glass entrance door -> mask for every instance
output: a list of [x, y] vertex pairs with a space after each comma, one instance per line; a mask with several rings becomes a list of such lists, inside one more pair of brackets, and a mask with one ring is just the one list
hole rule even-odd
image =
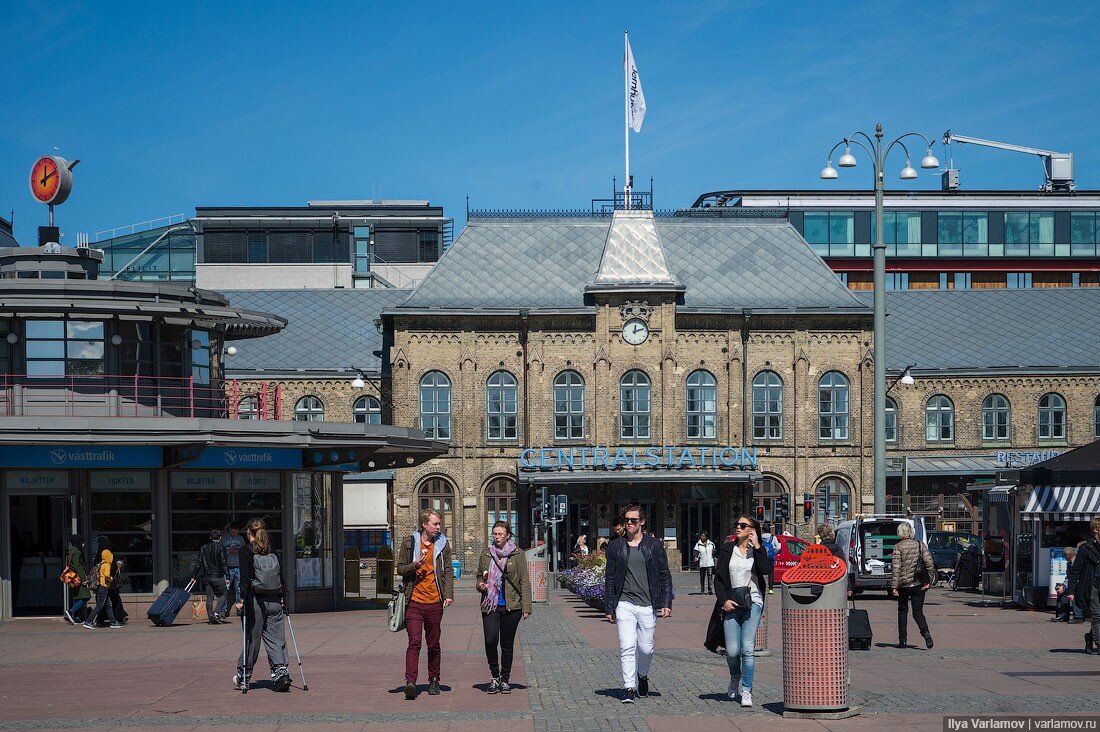
[[10, 569], [13, 616], [60, 616], [65, 608], [66, 595], [59, 578], [64, 567], [70, 533], [70, 497], [66, 495], [11, 495], [8, 499], [11, 528], [10, 545]]
[[721, 534], [721, 503], [716, 489], [695, 487], [685, 492], [681, 500], [680, 521], [678, 536], [678, 544], [680, 549], [682, 569], [690, 569], [695, 566], [693, 549], [701, 532], [706, 531], [711, 541], [720, 547], [726, 537]]

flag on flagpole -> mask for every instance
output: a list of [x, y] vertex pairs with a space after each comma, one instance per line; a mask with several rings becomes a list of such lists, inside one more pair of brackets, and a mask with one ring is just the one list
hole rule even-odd
[[629, 41], [627, 39], [625, 65], [627, 76], [628, 116], [628, 126], [636, 132], [640, 132], [646, 111], [645, 98]]

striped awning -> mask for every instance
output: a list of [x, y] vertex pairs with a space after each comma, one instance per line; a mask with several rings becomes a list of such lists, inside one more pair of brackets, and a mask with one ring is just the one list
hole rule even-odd
[[1094, 516], [1100, 515], [1100, 486], [1070, 485], [1061, 485], [1057, 486], [1035, 486], [1027, 505], [1022, 512], [1023, 518], [1033, 520], [1040, 518], [1051, 520], [1088, 520]]

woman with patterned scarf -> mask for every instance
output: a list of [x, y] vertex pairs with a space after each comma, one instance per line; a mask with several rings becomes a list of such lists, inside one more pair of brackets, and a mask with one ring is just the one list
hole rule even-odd
[[[492, 677], [487, 690], [490, 694], [511, 692], [509, 680], [514, 651], [514, 643], [520, 620], [529, 617], [531, 610], [531, 587], [524, 553], [517, 549], [509, 523], [498, 521], [492, 526], [491, 543], [479, 558], [477, 587], [483, 596], [481, 606], [487, 659]], [[498, 665], [498, 644], [501, 652]]]

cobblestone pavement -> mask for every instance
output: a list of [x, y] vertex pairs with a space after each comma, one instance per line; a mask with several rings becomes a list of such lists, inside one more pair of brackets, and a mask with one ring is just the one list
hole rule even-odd
[[877, 641], [871, 651], [850, 654], [851, 703], [862, 708], [862, 715], [840, 722], [782, 718], [780, 595], [769, 596], [768, 657], [756, 659], [755, 708], [742, 709], [723, 698], [728, 676], [725, 660], [700, 648], [713, 597], [689, 593], [691, 576], [682, 575], [673, 619], [659, 621], [652, 696], [632, 706], [622, 705], [615, 628], [567, 593], [558, 592], [523, 625], [513, 678], [517, 692], [505, 697], [483, 694], [487, 677], [474, 593], [461, 582], [456, 606], [444, 616], [443, 695], [406, 702], [400, 692], [405, 635], [384, 631], [384, 612], [379, 609], [295, 616], [294, 621], [311, 688], [277, 696], [263, 683], [246, 697], [232, 691], [228, 680], [239, 642], [239, 629], [185, 624], [163, 630], [136, 623], [122, 630], [85, 631], [51, 620], [14, 621], [0, 626], [0, 729], [197, 729], [244, 724], [257, 731], [281, 729], [361, 730], [478, 730], [499, 726], [509, 732], [599, 730], [749, 729], [764, 724], [782, 729], [942, 729], [944, 713], [1097, 713], [1100, 659], [1079, 652], [1085, 626], [1048, 623], [1049, 614], [980, 607], [975, 596], [933, 591], [925, 608], [937, 642], [934, 650], [888, 648], [896, 639], [896, 604], [877, 597], [860, 601], [870, 613]]

